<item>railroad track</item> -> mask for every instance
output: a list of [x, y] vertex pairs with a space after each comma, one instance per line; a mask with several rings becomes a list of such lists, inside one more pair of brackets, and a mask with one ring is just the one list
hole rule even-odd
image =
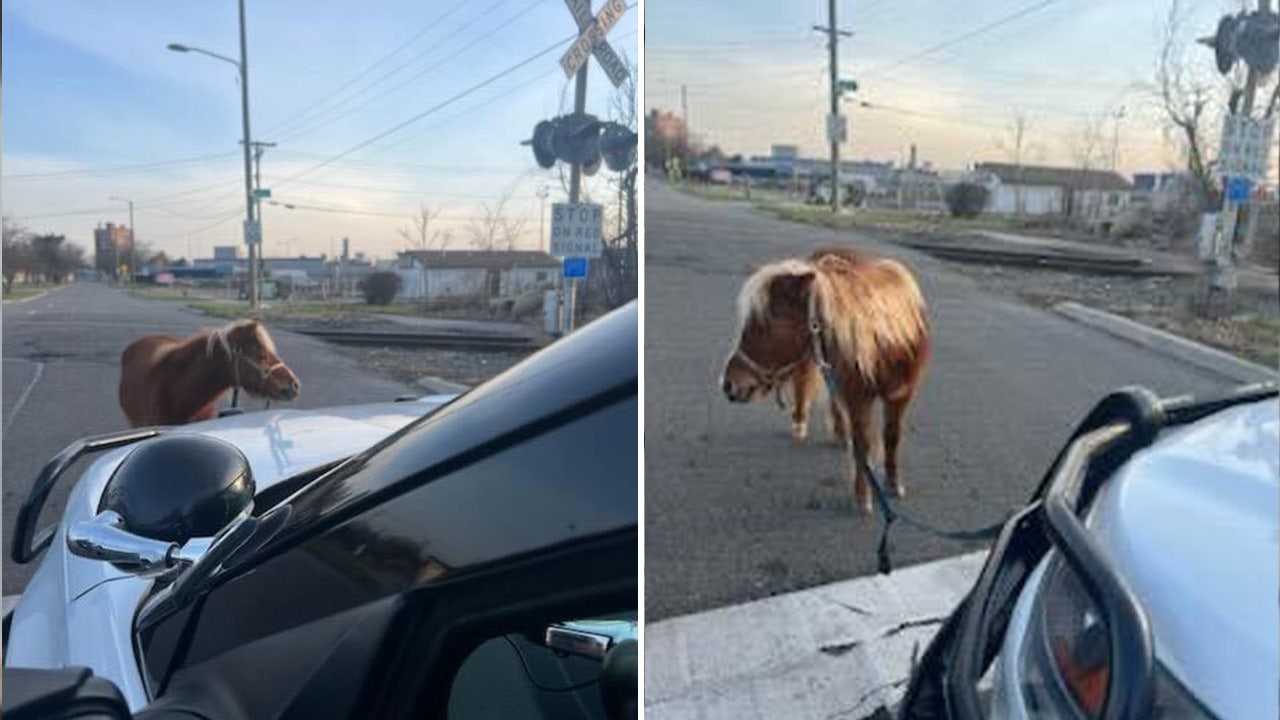
[[496, 351], [535, 350], [540, 347], [536, 341], [526, 336], [447, 333], [420, 333], [376, 332], [318, 329], [301, 329], [296, 332], [330, 342], [341, 344], [370, 346], [423, 347]]
[[985, 248], [941, 247], [932, 244], [910, 243], [911, 247], [943, 259], [965, 262], [996, 264], [1078, 271], [1099, 274], [1131, 275], [1136, 276], [1189, 274], [1188, 270], [1155, 266], [1148, 260], [1142, 258], [1071, 254], [1061, 254], [1050, 252], [1039, 253]]

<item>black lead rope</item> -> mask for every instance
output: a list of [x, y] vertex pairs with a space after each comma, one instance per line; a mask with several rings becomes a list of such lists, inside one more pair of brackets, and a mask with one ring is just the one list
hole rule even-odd
[[[878, 573], [889, 574], [892, 570], [892, 563], [890, 554], [889, 535], [894, 522], [900, 520], [904, 523], [921, 531], [947, 540], [964, 541], [991, 540], [997, 537], [1011, 515], [989, 525], [973, 529], [944, 529], [916, 519], [894, 507], [882, 482], [865, 457], [862, 462], [862, 468], [869, 478], [877, 507], [883, 520], [877, 551]], [[819, 363], [831, 402], [840, 402], [838, 391], [839, 384], [833, 367], [823, 357]]]

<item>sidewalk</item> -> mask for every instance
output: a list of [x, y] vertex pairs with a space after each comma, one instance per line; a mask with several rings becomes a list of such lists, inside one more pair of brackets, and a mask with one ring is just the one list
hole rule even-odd
[[647, 624], [645, 630], [645, 717], [658, 719], [743, 720], [782, 718], [866, 718], [881, 706], [894, 707], [900, 700], [914, 661], [977, 577], [986, 554], [982, 551], [905, 568], [886, 575], [864, 577], [766, 599]]

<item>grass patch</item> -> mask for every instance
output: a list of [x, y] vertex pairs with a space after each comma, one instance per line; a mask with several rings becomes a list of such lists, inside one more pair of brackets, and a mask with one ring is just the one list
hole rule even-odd
[[132, 297], [143, 299], [170, 300], [183, 300], [189, 298], [183, 294], [183, 289], [179, 288], [154, 286], [150, 287], [134, 288], [129, 290], [128, 294]]
[[9, 301], [23, 300], [34, 297], [46, 292], [57, 286], [50, 284], [35, 284], [33, 285], [16, 285], [10, 290], [3, 293], [3, 301]]
[[717, 201], [744, 201], [748, 200], [742, 188], [717, 185], [690, 184], [684, 187], [683, 191], [702, 199]]

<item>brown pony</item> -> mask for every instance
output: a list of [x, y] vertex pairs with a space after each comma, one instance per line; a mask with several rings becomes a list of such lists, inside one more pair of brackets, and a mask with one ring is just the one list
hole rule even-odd
[[854, 488], [859, 508], [869, 512], [872, 498], [863, 467], [877, 443], [872, 418], [875, 400], [883, 401], [885, 468], [890, 488], [900, 497], [905, 494], [898, 458], [907, 410], [921, 383], [930, 353], [930, 338], [924, 299], [912, 274], [897, 261], [867, 257], [844, 249], [817, 250], [808, 260], [788, 259], [763, 266], [746, 281], [738, 300], [739, 340], [722, 373], [722, 388], [731, 402], [746, 402], [767, 397], [789, 381], [794, 392], [791, 435], [799, 442], [807, 436], [809, 412], [822, 378], [820, 363], [830, 364], [838, 386], [831, 400], [832, 431], [851, 451], [855, 469]]
[[181, 424], [214, 418], [218, 399], [229, 390], [238, 387], [253, 395], [278, 400], [291, 400], [298, 395], [301, 386], [297, 377], [282, 361], [265, 327], [255, 320], [241, 320], [213, 331], [205, 331], [182, 341], [168, 336], [146, 336], [132, 343], [122, 353], [122, 374], [119, 389], [120, 405], [132, 427]]

